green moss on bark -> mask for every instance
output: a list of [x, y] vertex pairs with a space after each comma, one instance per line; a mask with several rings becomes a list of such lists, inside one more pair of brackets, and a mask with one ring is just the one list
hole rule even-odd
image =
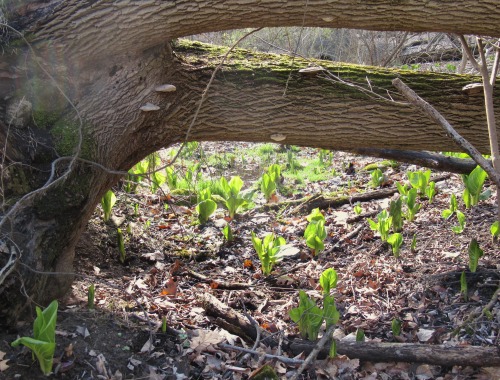
[[75, 154], [80, 137], [79, 130], [81, 126], [82, 133], [82, 141], [80, 157], [91, 160], [94, 156], [97, 144], [89, 133], [89, 128], [86, 124], [80, 126], [79, 122], [63, 118], [57, 121], [50, 130], [57, 153], [62, 156], [69, 156]]
[[[326, 92], [333, 96], [348, 97], [352, 99], [365, 99], [370, 96], [357, 88], [341, 82], [353, 83], [386, 97], [389, 91], [394, 99], [401, 99], [397, 91], [392, 85], [392, 80], [397, 77], [402, 80], [421, 96], [432, 102], [433, 98], [441, 102], [449, 96], [467, 99], [467, 95], [461, 91], [464, 86], [471, 83], [480, 82], [480, 78], [476, 76], [402, 70], [341, 63], [330, 61], [311, 59], [293, 58], [287, 55], [282, 55], [257, 52], [235, 48], [231, 53], [222, 68], [223, 75], [234, 83], [237, 76], [242, 86], [249, 85], [276, 85], [293, 89], [299, 89], [306, 84], [315, 84], [319, 90]], [[212, 70], [219, 64], [229, 48], [185, 40], [178, 40], [173, 48], [188, 64]], [[320, 74], [311, 76], [302, 74], [297, 71], [310, 66], [321, 66], [339, 79], [325, 80], [326, 75]]]

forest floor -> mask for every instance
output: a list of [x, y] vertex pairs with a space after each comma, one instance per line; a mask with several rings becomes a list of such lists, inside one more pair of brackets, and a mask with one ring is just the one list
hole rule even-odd
[[[494, 298], [490, 312], [465, 324], [470, 314], [479, 312], [492, 300], [499, 283], [500, 246], [491, 238], [490, 229], [496, 214], [494, 195], [467, 210], [462, 201], [463, 184], [460, 175], [452, 174], [437, 182], [435, 200], [419, 199], [421, 207], [413, 221], [405, 221], [402, 233], [404, 240], [398, 259], [366, 221], [388, 207], [393, 195], [360, 203], [360, 216], [354, 210], [354, 204], [322, 208], [327, 232], [324, 251], [314, 257], [303, 236], [310, 211], [307, 203], [300, 205], [285, 202], [319, 194], [351, 197], [372, 192], [370, 171], [362, 170], [365, 166], [382, 160], [336, 152], [331, 157], [325, 152], [313, 171], [306, 168], [318, 159], [319, 149], [294, 148], [291, 155], [283, 146], [224, 143], [202, 143], [204, 154], [200, 155], [199, 147], [175, 165], [179, 173], [198, 160], [203, 177], [241, 176], [247, 189], [253, 187], [270, 164], [280, 163], [284, 176], [271, 210], [257, 189], [253, 207], [240, 211], [229, 221], [226, 209], [219, 207], [204, 226], [198, 224], [193, 200], [184, 192], [169, 192], [167, 186], [153, 194], [143, 187], [131, 195], [114, 188], [118, 199], [109, 222], [103, 223], [101, 206], [97, 208], [77, 248], [75, 266], [76, 277], [70, 294], [60, 302], [56, 331], [56, 347], [52, 379], [259, 379], [257, 372], [267, 363], [279, 378], [290, 378], [299, 368], [290, 361], [265, 358], [264, 353], [300, 360], [308, 355], [290, 352], [289, 343], [300, 338], [298, 327], [290, 318], [289, 311], [298, 306], [299, 288], [321, 305], [320, 274], [333, 267], [339, 278], [333, 293], [340, 316], [334, 336], [341, 342], [351, 339], [362, 330], [367, 343], [418, 343], [432, 347], [443, 343], [453, 347], [498, 347], [500, 304]], [[318, 358], [299, 378], [316, 379], [500, 379], [499, 368], [453, 364], [435, 364], [361, 359], [339, 355], [334, 359]], [[26, 323], [14, 331], [0, 334], [0, 379], [45, 379], [29, 351], [9, 346], [18, 335], [32, 336], [32, 323]], [[262, 237], [271, 232], [283, 237], [289, 245], [282, 260], [275, 264], [271, 277], [263, 276], [259, 260], [252, 245], [251, 231]], [[234, 323], [218, 316], [204, 300], [211, 295], [221, 301], [230, 312], [238, 312], [263, 331], [257, 346], [246, 336], [238, 336]], [[406, 171], [422, 169], [407, 164], [383, 165], [385, 177], [379, 189], [393, 189], [396, 182], [407, 182]], [[444, 220], [441, 213], [450, 207], [450, 194], [457, 194], [459, 209], [466, 215], [466, 226], [460, 234], [450, 228], [459, 225], [456, 216]], [[474, 238], [484, 253], [474, 274], [470, 271], [468, 248]], [[116, 228], [123, 230], [125, 254], [121, 263]], [[88, 289], [95, 284], [95, 309], [88, 309]], [[229, 222], [235, 238], [231, 243], [225, 240], [222, 229]], [[279, 345], [267, 347], [263, 337], [270, 335]], [[246, 354], [236, 350], [234, 346], [254, 349], [255, 354]], [[302, 178], [286, 175], [292, 170], [304, 173]], [[467, 291], [460, 286], [463, 271], [467, 280]], [[484, 188], [492, 187], [487, 180]]]

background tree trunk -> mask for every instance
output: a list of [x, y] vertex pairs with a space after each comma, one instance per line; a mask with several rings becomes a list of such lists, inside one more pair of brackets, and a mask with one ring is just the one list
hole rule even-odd
[[[165, 42], [171, 38], [207, 31], [249, 26], [302, 25], [356, 27], [385, 30], [425, 30], [500, 35], [497, 27], [500, 17], [495, 0], [482, 2], [458, 1], [442, 7], [441, 2], [432, 1], [423, 6], [416, 0], [400, 3], [386, 1], [360, 7], [357, 2], [317, 2], [304, 7], [304, 1], [272, 2], [225, 1], [216, 5], [203, 1], [80, 2], [76, 0], [60, 1], [6, 0], [3, 9], [9, 25], [23, 32], [34, 51], [14, 32], [3, 29], [0, 95], [0, 148], [6, 157], [1, 175], [11, 185], [2, 187], [4, 199], [0, 224], [0, 246], [17, 252], [15, 271], [6, 278], [0, 277], [0, 320], [10, 324], [36, 303], [45, 303], [62, 295], [69, 287], [76, 241], [102, 195], [118, 178], [84, 162], [74, 165], [65, 180], [16, 202], [19, 197], [45, 183], [55, 158], [73, 155], [79, 138], [78, 131], [81, 127], [83, 139], [80, 157], [116, 170], [126, 170], [149, 153], [184, 139], [202, 92], [224, 50], [196, 44], [177, 43], [173, 50]], [[274, 141], [275, 135], [284, 135], [286, 143], [337, 149], [364, 147], [400, 149], [450, 150], [454, 148], [444, 134], [410, 107], [368, 95], [344, 83], [334, 83], [323, 74], [304, 76], [296, 71], [308, 65], [309, 61], [237, 51], [214, 82], [188, 140]], [[462, 93], [462, 86], [478, 80], [472, 77], [404, 72], [320, 62], [343, 80], [368, 88], [367, 79], [378, 94], [385, 97], [393, 90], [389, 82], [397, 75], [446, 116], [463, 135], [486, 153], [488, 146], [481, 98]], [[173, 83], [178, 91], [167, 93], [155, 92], [155, 86]], [[54, 169], [55, 179], [67, 169], [68, 161], [60, 159]], [[145, 112], [139, 109], [147, 103], [157, 104], [159, 111]], [[9, 255], [1, 251], [0, 268], [5, 268]], [[20, 186], [12, 186], [14, 177]]]

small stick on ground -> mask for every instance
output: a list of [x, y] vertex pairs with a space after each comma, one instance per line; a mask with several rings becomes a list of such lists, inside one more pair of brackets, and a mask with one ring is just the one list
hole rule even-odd
[[290, 380], [298, 380], [299, 377], [303, 372], [316, 358], [326, 344], [327, 342], [331, 341], [333, 333], [336, 327], [335, 325], [331, 325], [327, 330], [320, 340], [317, 343], [314, 349], [310, 353], [306, 359], [299, 368], [296, 373], [292, 376]]
[[[304, 361], [304, 360], [285, 357], [276, 355], [267, 354], [262, 355], [267, 359], [272, 359], [280, 361], [288, 365], [301, 365]], [[235, 346], [228, 344], [222, 343], [218, 345], [220, 348], [248, 353], [254, 355], [260, 356], [262, 353], [252, 349], [248, 349], [241, 347]]]
[[480, 312], [475, 312], [471, 313], [467, 319], [459, 326], [453, 330], [452, 335], [452, 336], [456, 336], [460, 331], [463, 328], [470, 324], [473, 320], [482, 318], [483, 317], [485, 313], [490, 311], [498, 300], [498, 298], [500, 294], [500, 283], [499, 285], [488, 304], [483, 308], [482, 308]]

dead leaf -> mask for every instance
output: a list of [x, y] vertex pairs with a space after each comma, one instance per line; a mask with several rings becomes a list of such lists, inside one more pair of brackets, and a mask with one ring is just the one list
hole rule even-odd
[[2, 372], [8, 369], [9, 367], [10, 366], [6, 363], [10, 360], [6, 359], [8, 360], [0, 360], [0, 372]]
[[152, 341], [150, 336], [141, 349], [141, 353], [151, 352], [154, 348]]
[[71, 343], [63, 350], [65, 350], [65, 354], [68, 358], [72, 356], [73, 356], [73, 344]]
[[175, 275], [180, 269], [183, 265], [183, 264], [180, 260], [176, 259], [173, 265], [171, 266], [169, 271], [171, 275]]
[[90, 336], [90, 332], [88, 330], [85, 326], [77, 326], [76, 331], [77, 333], [85, 338], [88, 338], [86, 337]]
[[279, 249], [276, 255], [278, 260], [280, 260], [285, 257], [292, 257], [298, 255], [300, 251], [300, 249], [290, 244], [286, 244], [279, 247]]
[[254, 266], [252, 260], [248, 259], [244, 260], [244, 268], [250, 269], [254, 269]]
[[118, 370], [116, 370], [116, 372], [111, 376], [110, 380], [122, 380], [123, 378], [123, 377], [122, 373]]
[[295, 284], [298, 281], [295, 279], [287, 275], [281, 275], [283, 276], [278, 277], [276, 281], [278, 285], [283, 286], [283, 285], [288, 286]]
[[153, 252], [143, 253], [141, 256], [141, 257], [153, 262], [154, 261], [159, 261], [164, 259], [164, 254], [159, 251], [155, 251]]
[[177, 283], [174, 278], [173, 279], [172, 277], [168, 279], [165, 284], [165, 288], [162, 289], [161, 294], [162, 296], [175, 297], [177, 292]]
[[[157, 368], [152, 366], [150, 366], [149, 369], [150, 372], [148, 378], [146, 379], [151, 380], [164, 380], [166, 376], [167, 375], [157, 373]], [[187, 379], [187, 377], [184, 377], [178, 376], [182, 374], [176, 374], [176, 379], [180, 380], [185, 379]]]
[[194, 331], [197, 335], [192, 338], [190, 344], [190, 348], [198, 352], [204, 351], [224, 341], [225, 337], [216, 331], [204, 330], [199, 329]]
[[277, 194], [275, 193], [270, 197], [269, 202], [270, 203], [279, 203], [279, 198]]
[[96, 362], [96, 368], [99, 374], [100, 374], [108, 378], [108, 376], [106, 366], [106, 360], [103, 354], [99, 354], [97, 357]]
[[218, 287], [218, 283], [216, 281], [212, 281], [210, 284], [210, 288], [213, 289], [217, 289]]
[[435, 332], [435, 330], [427, 329], [420, 328], [416, 334], [418, 339], [421, 343], [425, 343], [432, 339], [433, 335]]

